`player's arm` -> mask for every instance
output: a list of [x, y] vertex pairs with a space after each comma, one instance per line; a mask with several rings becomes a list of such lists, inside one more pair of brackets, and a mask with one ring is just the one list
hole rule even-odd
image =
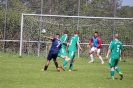
[[52, 37], [44, 36], [42, 37], [45, 38], [46, 38], [50, 40], [54, 40], [53, 39]]
[[120, 57], [122, 57], [124, 51], [122, 49], [121, 52]]
[[109, 56], [111, 52], [111, 51], [109, 48], [106, 56], [106, 58], [107, 60]]
[[77, 44], [80, 50], [82, 50], [82, 49], [79, 42], [77, 42]]
[[100, 38], [98, 38], [98, 44], [97, 48], [101, 47], [101, 45], [102, 43]]
[[124, 48], [122, 43], [121, 45], [121, 49], [120, 47], [121, 51], [120, 57], [121, 57], [124, 51]]
[[109, 46], [108, 52], [107, 53], [106, 58], [107, 60], [111, 52], [112, 47], [113, 49], [113, 45], [112, 40]]
[[91, 47], [89, 46], [91, 45], [93, 41], [92, 38], [91, 38], [87, 46], [87, 47]]
[[68, 46], [70, 44], [68, 42], [64, 42], [62, 43]]

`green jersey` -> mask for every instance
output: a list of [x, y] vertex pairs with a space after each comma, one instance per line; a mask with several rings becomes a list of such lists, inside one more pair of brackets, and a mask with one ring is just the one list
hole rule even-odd
[[70, 43], [68, 49], [69, 51], [73, 51], [76, 52], [77, 46], [77, 42], [79, 42], [79, 37], [75, 35], [75, 36], [72, 37], [70, 41]]
[[110, 57], [113, 59], [119, 59], [121, 51], [122, 50], [124, 50], [123, 46], [121, 42], [122, 41], [116, 40], [112, 40], [114, 41], [111, 41], [109, 48], [111, 51]]
[[66, 48], [66, 44], [62, 43], [65, 42], [69, 41], [68, 40], [68, 38], [66, 34], [64, 34], [60, 39], [62, 46], [61, 44], [61, 48]]

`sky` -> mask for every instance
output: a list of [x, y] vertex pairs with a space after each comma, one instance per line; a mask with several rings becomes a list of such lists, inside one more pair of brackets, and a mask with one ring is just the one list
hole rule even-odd
[[123, 6], [133, 6], [133, 0], [123, 0], [122, 5]]
[[[122, 0], [122, 6], [133, 6], [133, 0]], [[4, 0], [0, 0], [0, 2], [2, 1]]]

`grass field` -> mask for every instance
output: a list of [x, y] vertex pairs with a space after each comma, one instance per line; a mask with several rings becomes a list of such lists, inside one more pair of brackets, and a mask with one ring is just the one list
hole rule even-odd
[[[96, 57], [95, 59], [95, 63], [91, 64], [88, 63], [89, 58], [84, 58], [80, 57], [78, 60], [76, 57], [76, 59], [73, 70], [75, 71], [70, 72], [61, 70], [60, 72], [57, 72], [53, 63], [53, 61], [51, 61], [50, 65], [47, 71], [43, 72], [41, 72], [41, 67], [42, 69], [46, 61], [46, 59], [42, 57], [28, 56], [24, 56], [21, 58], [17, 55], [19, 54], [0, 53], [0, 88], [133, 88], [133, 59], [129, 58], [124, 58], [125, 61], [119, 63], [119, 66], [124, 75], [124, 79], [123, 80], [119, 80], [119, 76], [115, 71], [115, 80], [110, 80], [109, 68], [106, 60], [104, 65], [100, 64], [98, 59]], [[59, 64], [61, 64], [63, 60], [62, 59], [58, 59]]]

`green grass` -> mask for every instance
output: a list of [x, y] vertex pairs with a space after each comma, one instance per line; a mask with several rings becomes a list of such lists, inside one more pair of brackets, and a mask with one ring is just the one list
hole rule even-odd
[[[28, 56], [23, 56], [21, 59], [18, 55], [18, 54], [0, 53], [0, 88], [133, 88], [133, 59], [129, 58], [125, 58], [123, 59], [127, 62], [121, 62], [120, 61], [119, 66], [124, 75], [124, 79], [123, 80], [119, 80], [119, 76], [116, 71], [115, 74], [115, 76], [116, 80], [111, 80], [107, 79], [110, 78], [109, 68], [106, 60], [104, 65], [102, 65], [100, 64], [98, 59], [96, 57], [95, 59], [95, 63], [93, 64], [88, 64], [88, 62], [89, 58], [84, 58], [80, 57], [80, 59], [76, 59], [73, 70], [75, 70], [71, 72], [65, 71], [64, 72], [61, 68], [61, 72], [57, 72], [53, 63], [53, 61], [51, 61], [50, 65], [47, 71], [43, 72], [41, 72], [41, 67], [42, 69], [46, 61], [46, 59], [42, 57]], [[63, 60], [62, 59], [58, 59], [59, 64], [61, 64]], [[69, 63], [68, 66], [69, 68]]]

